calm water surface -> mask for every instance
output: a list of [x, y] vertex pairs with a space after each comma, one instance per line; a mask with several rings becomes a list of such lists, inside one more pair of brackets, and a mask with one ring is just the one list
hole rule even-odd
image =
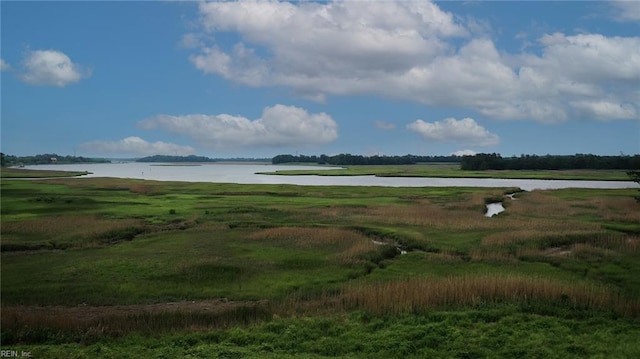
[[517, 187], [528, 191], [536, 189], [581, 188], [638, 188], [639, 185], [631, 181], [586, 181], [564, 180], [547, 180], [472, 178], [419, 178], [397, 177], [353, 176], [292, 176], [260, 175], [256, 172], [271, 172], [280, 170], [315, 169], [334, 169], [338, 167], [299, 166], [287, 165], [255, 164], [226, 164], [220, 163], [196, 165], [163, 165], [144, 163], [129, 162], [125, 163], [93, 164], [49, 165], [26, 166], [27, 169], [41, 169], [77, 171], [88, 171], [93, 173], [84, 177], [105, 177], [128, 178], [169, 181], [256, 184], [331, 185], [403, 187]]

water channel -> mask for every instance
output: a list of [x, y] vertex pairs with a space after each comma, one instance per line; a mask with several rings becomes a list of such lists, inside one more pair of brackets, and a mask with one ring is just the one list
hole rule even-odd
[[257, 172], [272, 172], [281, 170], [334, 169], [338, 167], [303, 166], [260, 164], [232, 164], [220, 163], [197, 165], [165, 165], [131, 162], [95, 164], [46, 165], [26, 166], [26, 169], [80, 171], [87, 171], [92, 173], [82, 177], [108, 177], [141, 179], [165, 181], [202, 182], [221, 183], [258, 184], [284, 184], [329, 186], [333, 185], [352, 186], [418, 187], [492, 187], [496, 188], [517, 187], [527, 191], [538, 189], [587, 188], [640, 188], [637, 183], [630, 181], [592, 181], [570, 180], [503, 179], [485, 178], [435, 178], [411, 177], [342, 176], [318, 176], [312, 175], [290, 176], [257, 174]]

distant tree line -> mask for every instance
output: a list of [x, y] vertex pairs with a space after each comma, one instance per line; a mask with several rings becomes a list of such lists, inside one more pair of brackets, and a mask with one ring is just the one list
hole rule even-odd
[[224, 162], [269, 162], [272, 160], [269, 158], [259, 158], [247, 157], [249, 158], [241, 157], [231, 157], [229, 158], [214, 158], [215, 161]]
[[51, 164], [53, 163], [62, 164], [87, 163], [106, 163], [111, 162], [107, 159], [95, 158], [91, 158], [80, 156], [61, 156], [54, 153], [48, 154], [40, 154], [32, 156], [21, 156], [7, 155], [3, 153], [0, 153], [0, 165], [3, 167], [26, 165]]
[[496, 153], [482, 153], [472, 156], [464, 156], [461, 160], [461, 170], [556, 170], [579, 169], [640, 169], [640, 155], [601, 156], [589, 154], [563, 155], [546, 155], [542, 156], [532, 155], [522, 155], [518, 157], [502, 157]]
[[[635, 169], [637, 170], [628, 171], [627, 174], [631, 179], [633, 181], [639, 184], [640, 184], [640, 169]], [[640, 202], [640, 194], [635, 196], [634, 197], [639, 204]]]
[[461, 157], [453, 156], [419, 156], [410, 154], [401, 156], [367, 156], [347, 154], [342, 154], [330, 156], [323, 154], [319, 156], [313, 155], [312, 156], [302, 155], [280, 154], [272, 158], [272, 164], [295, 163], [307, 163], [337, 165], [388, 165], [415, 164], [421, 162], [460, 162]]
[[141, 158], [136, 160], [136, 162], [152, 162], [150, 163], [159, 162], [171, 163], [180, 162], [216, 162], [216, 160], [207, 157], [191, 155], [187, 156], [182, 156], [160, 155], [152, 155], [154, 156], [149, 156]]

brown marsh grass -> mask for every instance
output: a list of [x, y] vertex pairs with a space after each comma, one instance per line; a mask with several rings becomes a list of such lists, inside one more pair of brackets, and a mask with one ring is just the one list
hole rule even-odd
[[1, 229], [1, 232], [5, 240], [16, 238], [23, 240], [26, 236], [28, 241], [48, 241], [63, 240], [67, 241], [84, 240], [88, 242], [108, 233], [138, 226], [142, 224], [140, 220], [132, 219], [121, 219], [115, 220], [102, 218], [92, 215], [76, 215], [68, 216], [51, 216], [34, 219], [28, 219], [19, 221], [3, 221]]
[[249, 239], [266, 240], [282, 243], [299, 248], [314, 248], [320, 246], [324, 246], [328, 244], [339, 244], [367, 237], [365, 237], [355, 232], [339, 228], [329, 227], [277, 227], [264, 229], [249, 235]]
[[268, 240], [273, 244], [289, 246], [300, 249], [323, 249], [328, 247], [337, 252], [331, 257], [342, 264], [352, 264], [358, 262], [363, 254], [377, 250], [377, 246], [366, 236], [360, 233], [354, 231], [332, 227], [277, 227], [262, 230], [251, 234], [248, 238], [256, 240]]
[[271, 304], [266, 301], [244, 302], [234, 302], [220, 300], [162, 303], [143, 305], [125, 305], [95, 307], [91, 306], [61, 307], [2, 306], [2, 333], [11, 333], [10, 341], [27, 343], [42, 340], [41, 336], [60, 335], [80, 336], [81, 341], [94, 341], [106, 336], [118, 336], [136, 332], [153, 334], [189, 330], [206, 330], [227, 328], [238, 325], [246, 325], [271, 318], [273, 312]]
[[640, 223], [640, 205], [634, 198], [617, 197], [619, 198], [603, 198], [600, 205], [604, 208], [600, 210], [602, 218], [608, 221], [634, 223]]
[[159, 186], [154, 186], [147, 184], [138, 183], [134, 183], [129, 187], [129, 191], [132, 193], [138, 194], [149, 195], [157, 194], [158, 192], [156, 187], [158, 187]]
[[483, 275], [440, 278], [436, 279], [414, 278], [368, 284], [356, 284], [331, 293], [325, 293], [314, 299], [287, 298], [279, 304], [266, 301], [244, 302], [228, 302], [223, 300], [95, 307], [89, 306], [65, 307], [2, 306], [2, 332], [11, 335], [5, 341], [26, 343], [41, 341], [43, 336], [74, 336], [82, 342], [97, 340], [104, 336], [119, 336], [134, 332], [157, 334], [171, 332], [219, 329], [240, 325], [249, 325], [279, 317], [363, 310], [376, 315], [393, 315], [419, 312], [441, 308], [479, 306], [488, 304], [511, 303], [526, 305], [541, 305], [548, 304], [587, 309], [613, 310], [621, 314], [637, 317], [640, 313], [640, 301], [636, 298], [624, 298], [605, 287], [587, 283], [563, 282], [540, 278], [511, 275], [493, 276]]
[[636, 299], [628, 299], [613, 293], [607, 288], [585, 283], [570, 283], [532, 277], [506, 275], [502, 276], [467, 276], [438, 279], [414, 278], [389, 282], [353, 286], [346, 289], [342, 295], [342, 304], [348, 309], [363, 309], [375, 314], [396, 314], [416, 312], [432, 309], [459, 306], [477, 306], [482, 304], [507, 302], [527, 304], [541, 302], [552, 303], [556, 302], [587, 309], [613, 309], [625, 314], [637, 316], [640, 312], [640, 301]]
[[542, 227], [538, 229], [515, 230], [513, 231], [501, 232], [488, 235], [483, 238], [481, 244], [485, 246], [493, 246], [497, 245], [502, 246], [514, 244], [529, 246], [543, 246], [550, 239], [575, 238], [575, 240], [588, 241], [599, 241], [603, 239], [609, 238], [612, 234], [606, 231], [599, 229], [577, 229], [557, 227]]
[[446, 263], [463, 263], [463, 258], [458, 254], [447, 251], [443, 251], [438, 253], [426, 253], [429, 262]]
[[498, 250], [495, 248], [475, 248], [470, 253], [470, 257], [472, 261], [489, 262], [512, 263], [516, 263], [517, 261], [516, 257], [512, 254], [506, 251], [502, 250]]
[[518, 248], [515, 256], [518, 258], [536, 258], [551, 257], [584, 258], [588, 259], [599, 258], [606, 258], [610, 259], [622, 256], [623, 253], [628, 254], [636, 253], [640, 252], [640, 239], [637, 237], [613, 236], [607, 236], [600, 240], [589, 243], [575, 243], [561, 247], [554, 247], [542, 249], [536, 248], [524, 247]]

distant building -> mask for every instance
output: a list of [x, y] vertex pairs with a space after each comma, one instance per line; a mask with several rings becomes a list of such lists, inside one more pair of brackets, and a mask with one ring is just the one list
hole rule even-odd
[[51, 163], [57, 163], [57, 158], [55, 157], [51, 157], [50, 159]]

